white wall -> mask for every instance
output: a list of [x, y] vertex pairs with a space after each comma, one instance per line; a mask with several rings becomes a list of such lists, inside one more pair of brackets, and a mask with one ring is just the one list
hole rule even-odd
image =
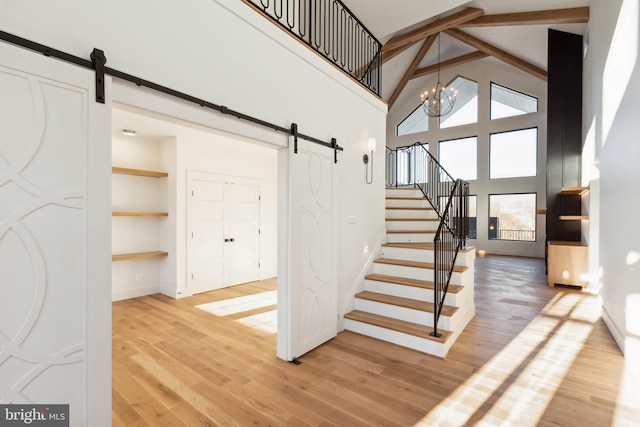
[[596, 235], [598, 240], [590, 242], [591, 266], [595, 281], [600, 285], [603, 304], [603, 317], [616, 341], [636, 370], [640, 369], [640, 230], [637, 219], [640, 208], [640, 147], [638, 140], [640, 125], [637, 114], [640, 109], [640, 61], [638, 49], [640, 41], [640, 10], [637, 0], [593, 0], [591, 7], [587, 51], [585, 59], [584, 116], [583, 120], [585, 143], [583, 159], [590, 171], [590, 236]]
[[227, 177], [225, 182], [242, 182], [243, 177], [252, 179], [259, 183], [261, 196], [260, 207], [260, 280], [277, 276], [277, 151], [276, 149], [240, 141], [229, 136], [198, 132], [177, 139], [177, 162], [176, 166], [177, 188], [176, 208], [177, 214], [177, 290], [182, 296], [191, 294], [186, 285], [186, 277], [187, 253], [186, 249], [187, 217], [187, 171], [207, 172]]
[[[366, 150], [367, 138], [376, 136], [379, 147], [385, 146], [386, 104], [375, 97], [240, 1], [234, 0], [188, 0], [179, 2], [71, 0], [54, 2], [0, 0], [0, 29], [87, 58], [94, 47], [104, 50], [110, 67], [186, 92], [286, 127], [296, 121], [300, 132], [328, 141], [334, 136], [344, 149], [336, 166], [338, 227], [339, 243], [335, 250], [339, 260], [337, 276], [339, 305], [345, 301], [360, 277], [364, 266], [384, 235], [384, 202], [383, 155], [375, 156], [375, 176], [373, 185], [365, 184], [362, 157]], [[286, 136], [231, 117], [209, 112], [202, 108], [172, 101], [131, 84], [115, 81], [113, 99], [281, 146], [286, 145]], [[348, 224], [347, 217], [355, 217], [355, 224]]]
[[[436, 84], [436, 75], [431, 75], [423, 78], [411, 80], [389, 114], [387, 121], [387, 140], [390, 147], [408, 146], [416, 142], [429, 143], [429, 152], [438, 159], [438, 141], [474, 136], [478, 136], [478, 179], [470, 182], [470, 195], [477, 195], [477, 238], [467, 243], [489, 253], [522, 256], [544, 257], [544, 248], [546, 231], [544, 215], [536, 215], [536, 242], [501, 241], [488, 239], [488, 194], [513, 193], [537, 193], [537, 209], [546, 209], [546, 136], [547, 87], [545, 82], [491, 58], [487, 58], [442, 71], [440, 75], [441, 82], [448, 83], [458, 75], [463, 76], [478, 83], [478, 123], [441, 129], [438, 125], [438, 119], [430, 118], [429, 131], [403, 136], [396, 136], [396, 126], [418, 106], [420, 100], [418, 95]], [[498, 132], [528, 128], [538, 127], [538, 152], [537, 177], [489, 180], [489, 134]], [[489, 101], [491, 81], [538, 98], [538, 112], [530, 114], [495, 120], [490, 120]]]

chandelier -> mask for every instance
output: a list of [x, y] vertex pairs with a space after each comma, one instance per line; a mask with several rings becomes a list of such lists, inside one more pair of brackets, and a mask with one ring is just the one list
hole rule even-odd
[[437, 117], [445, 116], [452, 111], [456, 100], [457, 92], [454, 88], [450, 88], [448, 92], [446, 87], [440, 83], [440, 32], [438, 35], [438, 50], [437, 73], [437, 84], [430, 92], [428, 90], [421, 94], [421, 104], [425, 112], [428, 116]]

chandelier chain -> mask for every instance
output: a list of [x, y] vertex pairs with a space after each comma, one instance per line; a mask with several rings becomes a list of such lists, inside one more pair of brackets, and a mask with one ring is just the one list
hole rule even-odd
[[432, 89], [431, 94], [427, 91], [421, 94], [421, 104], [425, 112], [428, 116], [437, 118], [449, 114], [453, 109], [457, 96], [457, 92], [452, 87], [447, 95], [446, 87], [441, 84], [440, 79], [440, 33], [438, 33], [437, 73], [437, 81], [436, 86]]

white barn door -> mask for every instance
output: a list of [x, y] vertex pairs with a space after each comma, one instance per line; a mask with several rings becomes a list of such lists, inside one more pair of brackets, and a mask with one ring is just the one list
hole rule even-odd
[[304, 141], [298, 141], [298, 154], [293, 151], [292, 141], [287, 151], [281, 150], [279, 161], [279, 196], [278, 307], [278, 357], [287, 360], [293, 360], [337, 335], [337, 287], [335, 277], [335, 252], [333, 177], [333, 151], [325, 147]]
[[[110, 172], [111, 156], [110, 105], [95, 103], [94, 72], [0, 42], [0, 243], [0, 404], [70, 404], [70, 426], [111, 423], [111, 253]], [[110, 79], [107, 83], [107, 95], [110, 88]]]

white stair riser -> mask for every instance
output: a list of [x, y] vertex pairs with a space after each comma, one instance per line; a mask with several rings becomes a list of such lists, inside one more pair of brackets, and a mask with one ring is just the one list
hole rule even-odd
[[[433, 262], [434, 256], [433, 250], [429, 249], [423, 249], [403, 248], [382, 246], [381, 256], [385, 258], [410, 261], [423, 262]], [[473, 266], [474, 258], [467, 257], [465, 253], [461, 251], [456, 258], [456, 265], [461, 266]]]
[[345, 319], [345, 329], [351, 331], [392, 343], [444, 358], [448, 351], [451, 345], [453, 340], [449, 340], [444, 344], [380, 327], [356, 321], [349, 319]]
[[436, 212], [430, 209], [407, 209], [401, 208], [399, 209], [385, 209], [385, 217], [388, 219], [398, 218], [401, 219], [433, 219], [437, 218]]
[[434, 233], [387, 233], [387, 243], [424, 243], [433, 242]]
[[431, 207], [430, 203], [426, 199], [423, 198], [419, 199], [385, 199], [385, 207], [420, 207], [427, 208]]
[[[433, 313], [387, 304], [379, 302], [356, 298], [355, 301], [355, 309], [366, 312], [401, 320], [431, 327], [433, 326]], [[456, 323], [456, 315], [449, 317], [441, 315], [437, 326], [446, 330], [452, 330], [452, 325]]]
[[424, 197], [422, 190], [410, 188], [412, 189], [390, 188], [385, 189], [385, 197], [401, 197], [420, 198]]
[[386, 231], [405, 230], [412, 230], [431, 231], [435, 232], [440, 222], [434, 221], [417, 220], [413, 221], [402, 221], [386, 220]]
[[[434, 291], [432, 289], [428, 289], [412, 286], [403, 285], [366, 279], [364, 289], [372, 292], [422, 301], [429, 302], [433, 302]], [[468, 292], [466, 288], [455, 294], [449, 292], [445, 297], [445, 304], [450, 306], [459, 307], [469, 298], [464, 298]]]
[[[403, 277], [407, 278], [420, 280], [433, 281], [434, 277], [433, 270], [429, 269], [414, 267], [380, 263], [374, 263], [374, 273], [383, 275]], [[451, 277], [450, 284], [460, 285], [464, 285], [463, 280], [463, 275], [467, 272], [463, 273], [454, 272]]]
[[471, 319], [475, 314], [475, 306], [472, 302], [468, 304], [463, 308], [460, 308], [452, 318], [450, 322], [450, 327], [453, 332], [458, 335], [466, 326]]
[[417, 249], [405, 248], [391, 247], [383, 246], [381, 250], [381, 257], [390, 259], [410, 261], [419, 262], [433, 262], [434, 256], [433, 250], [427, 249]]

